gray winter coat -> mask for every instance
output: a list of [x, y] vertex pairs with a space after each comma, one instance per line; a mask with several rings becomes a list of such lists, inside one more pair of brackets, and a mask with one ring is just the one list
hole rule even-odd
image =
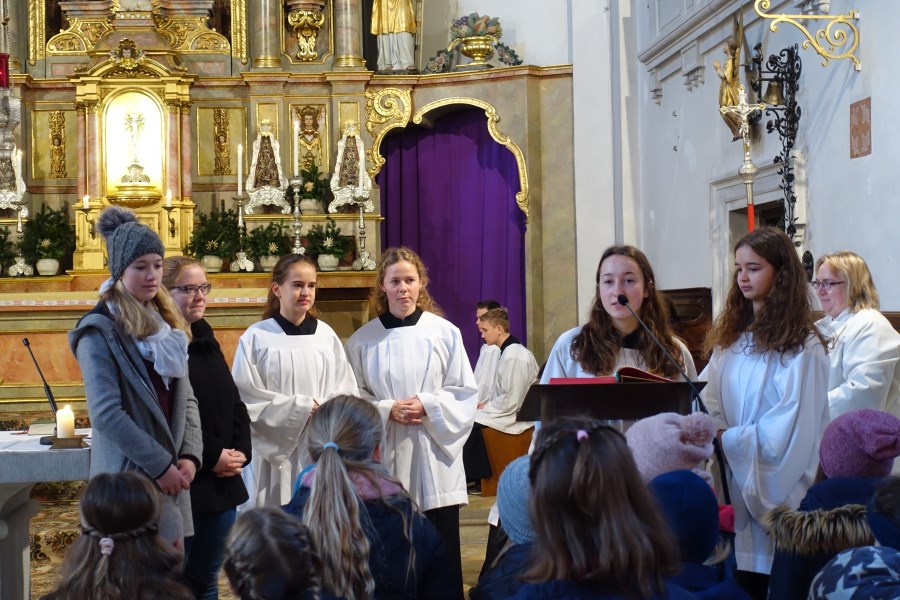
[[[202, 456], [202, 441], [198, 406], [188, 378], [173, 380], [174, 392], [171, 405], [171, 426], [166, 420], [144, 362], [132, 338], [115, 323], [102, 301], [96, 308], [83, 317], [68, 335], [69, 344], [82, 372], [88, 410], [92, 426], [91, 475], [104, 472], [138, 471], [155, 480], [180, 458], [192, 458], [199, 466]], [[189, 491], [185, 490], [173, 498], [183, 520], [185, 537], [193, 534]]]

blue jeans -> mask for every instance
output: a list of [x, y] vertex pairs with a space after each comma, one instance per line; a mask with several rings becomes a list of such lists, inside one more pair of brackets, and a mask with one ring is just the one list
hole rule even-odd
[[197, 600], [218, 600], [218, 575], [223, 559], [225, 540], [236, 517], [236, 509], [223, 512], [193, 515], [194, 535], [185, 539], [186, 562], [184, 571]]

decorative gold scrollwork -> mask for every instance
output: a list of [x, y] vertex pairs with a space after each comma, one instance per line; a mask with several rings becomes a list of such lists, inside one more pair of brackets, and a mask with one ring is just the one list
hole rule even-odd
[[[770, 20], [770, 31], [777, 32], [779, 23], [787, 23], [794, 26], [807, 38], [801, 45], [805, 48], [812, 47], [824, 59], [821, 66], [827, 66], [830, 60], [836, 60], [848, 58], [854, 63], [855, 70], [861, 70], [860, 60], [854, 54], [858, 46], [859, 40], [859, 31], [855, 23], [859, 18], [859, 12], [852, 8], [847, 14], [833, 15], [804, 14], [800, 15], [784, 14], [775, 15], [764, 12], [771, 7], [771, 0], [755, 0], [754, 9], [761, 18]], [[813, 34], [800, 22], [801, 20], [820, 21], [828, 21], [827, 25]], [[837, 49], [847, 46], [846, 51], [838, 53]]]
[[[365, 152], [373, 165], [368, 171], [370, 177], [374, 178], [380, 170], [385, 161], [379, 151], [382, 139], [392, 129], [406, 126], [409, 122], [412, 104], [410, 91], [393, 88], [386, 88], [378, 90], [367, 90], [366, 95], [366, 130], [374, 136], [373, 146]], [[385, 125], [375, 134], [376, 127]]]
[[298, 10], [292, 11], [288, 14], [288, 24], [296, 32], [299, 49], [297, 55], [298, 59], [305, 62], [314, 61], [318, 59], [318, 54], [316, 47], [318, 33], [325, 22], [325, 14], [319, 10]]

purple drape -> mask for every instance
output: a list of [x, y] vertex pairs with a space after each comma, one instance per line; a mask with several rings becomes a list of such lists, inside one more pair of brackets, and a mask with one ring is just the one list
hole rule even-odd
[[433, 129], [411, 126], [384, 139], [380, 150], [387, 161], [376, 179], [381, 189], [383, 247], [406, 245], [420, 254], [429, 271], [429, 291], [445, 312], [445, 317], [460, 328], [469, 357], [474, 366], [482, 342], [475, 324], [475, 305], [481, 299], [495, 299], [510, 310], [511, 333], [524, 343], [526, 339], [524, 257], [525, 218], [514, 199], [520, 188], [517, 164], [512, 152], [492, 139], [487, 129], [487, 120], [483, 111], [467, 109], [446, 115], [435, 121]]

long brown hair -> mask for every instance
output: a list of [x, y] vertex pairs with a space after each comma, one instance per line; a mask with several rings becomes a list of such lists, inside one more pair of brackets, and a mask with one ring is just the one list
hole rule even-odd
[[[374, 489], [380, 489], [379, 480], [386, 480], [395, 484], [403, 497], [408, 498], [400, 482], [389, 474], [383, 465], [371, 457], [383, 436], [382, 420], [377, 410], [370, 402], [352, 396], [338, 396], [320, 406], [311, 418], [308, 437], [310, 455], [317, 465], [309, 499], [303, 511], [303, 519], [316, 546], [325, 559], [322, 571], [323, 586], [331, 593], [352, 600], [368, 600], [374, 596], [375, 582], [369, 566], [370, 545], [363, 526], [364, 505], [350, 476], [351, 471], [368, 479]], [[407, 564], [408, 573], [413, 569], [414, 559], [412, 544], [411, 518], [390, 503], [384, 503], [401, 514], [405, 537], [410, 549]]]
[[[607, 258], [616, 255], [632, 259], [638, 266], [644, 280], [644, 287], [647, 294], [640, 307], [640, 317], [682, 368], [685, 368], [683, 352], [677, 344], [668, 322], [669, 314], [662, 296], [656, 287], [656, 280], [651, 266], [645, 254], [634, 246], [610, 246], [603, 254], [597, 268], [595, 279], [598, 285], [588, 321], [574, 338], [570, 350], [571, 358], [578, 362], [585, 372], [600, 375], [611, 374], [615, 367], [619, 352], [622, 347], [623, 336], [613, 325], [612, 319], [603, 306], [599, 288], [602, 267]], [[644, 330], [640, 327], [639, 332], [641, 344], [640, 354], [648, 370], [669, 377], [677, 376], [678, 372]]]
[[391, 266], [401, 261], [407, 261], [415, 267], [420, 280], [420, 288], [416, 306], [424, 311], [430, 312], [438, 316], [444, 316], [443, 312], [430, 295], [427, 288], [428, 282], [427, 269], [417, 253], [406, 247], [393, 247], [385, 250], [380, 260], [376, 274], [376, 282], [372, 292], [372, 302], [375, 314], [380, 315], [389, 311], [389, 305], [386, 293], [382, 289], [386, 274], [386, 270]]
[[752, 350], [757, 353], [772, 351], [783, 353], [799, 350], [804, 347], [810, 334], [814, 334], [827, 349], [826, 340], [817, 329], [811, 308], [811, 295], [805, 272], [792, 241], [781, 231], [772, 227], [759, 228], [743, 236], [734, 247], [735, 254], [739, 248], [746, 246], [770, 264], [775, 270], [775, 281], [759, 313], [754, 316], [753, 305], [741, 292], [735, 270], [723, 313], [717, 318], [704, 343], [704, 350], [708, 355], [717, 347], [726, 348], [738, 340], [743, 332], [748, 331], [753, 333]]
[[[262, 315], [263, 320], [271, 318], [280, 313], [280, 300], [275, 294], [272, 288], [273, 284], [284, 285], [290, 275], [290, 271], [295, 264], [304, 263], [312, 267], [313, 271], [317, 273], [315, 263], [307, 256], [300, 254], [291, 253], [285, 255], [280, 258], [274, 267], [269, 282], [267, 300]], [[309, 308], [308, 314], [314, 317], [317, 316], [314, 305]]]
[[646, 600], [663, 591], [665, 579], [678, 572], [680, 564], [678, 546], [657, 505], [638, 471], [624, 437], [616, 430], [595, 420], [584, 418], [559, 419], [546, 424], [539, 433], [529, 472], [532, 489], [530, 513], [537, 540], [530, 567], [523, 576], [526, 581], [539, 582], [563, 579], [604, 586], [605, 590], [632, 599]]
[[[154, 483], [135, 472], [100, 473], [91, 479], [84, 491], [80, 501], [82, 532], [67, 554], [61, 578], [55, 589], [45, 597], [52, 600], [85, 599], [102, 600], [167, 598], [180, 599], [192, 599], [192, 593], [180, 582], [181, 554], [169, 543], [160, 538], [158, 530], [161, 507], [161, 496]], [[101, 550], [101, 539], [112, 540], [112, 551], [105, 555]]]
[[306, 527], [300, 520], [278, 508], [258, 508], [242, 512], [236, 520], [228, 536], [225, 546], [223, 568], [233, 588], [242, 600], [292, 600], [303, 597], [309, 590], [312, 600], [319, 600], [321, 562]]

